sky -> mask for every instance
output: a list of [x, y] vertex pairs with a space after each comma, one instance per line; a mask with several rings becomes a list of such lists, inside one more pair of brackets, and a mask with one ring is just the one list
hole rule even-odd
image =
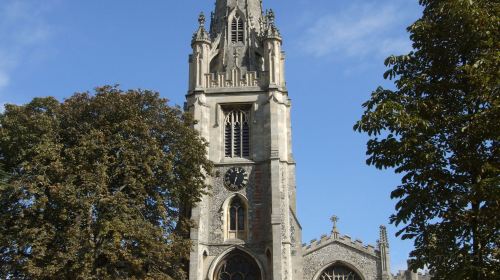
[[[392, 82], [383, 80], [384, 59], [391, 54], [403, 54], [411, 51], [411, 42], [405, 28], [422, 15], [417, 0], [264, 0], [264, 6], [275, 11], [287, 56], [286, 67], [288, 91], [293, 103], [292, 116], [294, 155], [297, 163], [298, 215], [302, 225], [304, 244], [331, 231], [330, 217], [335, 214], [340, 218], [338, 226], [341, 233], [375, 246], [379, 233], [379, 225], [388, 225], [393, 272], [405, 268], [412, 241], [402, 241], [394, 235], [398, 229], [388, 223], [396, 202], [390, 199], [390, 192], [400, 183], [400, 177], [391, 170], [378, 170], [365, 164], [367, 136], [353, 131], [353, 126], [363, 113], [362, 104], [378, 86], [393, 88]], [[76, 92], [90, 91], [97, 86], [120, 84], [123, 89], [136, 88], [157, 90], [173, 104], [183, 105], [188, 83], [188, 58], [191, 36], [198, 26], [197, 19], [200, 10], [209, 15], [214, 6], [214, 0], [88, 0], [84, 1], [64, 0], [0, 0], [0, 109], [5, 103], [23, 104], [35, 97], [50, 96], [63, 100]]]

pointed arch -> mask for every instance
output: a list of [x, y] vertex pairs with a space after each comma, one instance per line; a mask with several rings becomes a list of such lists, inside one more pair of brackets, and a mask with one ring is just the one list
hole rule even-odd
[[[248, 250], [240, 246], [232, 246], [217, 257], [210, 266], [208, 274], [209, 280], [215, 280], [226, 279], [233, 280], [232, 277], [235, 276], [237, 277], [242, 276], [247, 278], [235, 278], [233, 279], [254, 280], [262, 280], [266, 279], [263, 267], [259, 260]], [[243, 271], [237, 271], [239, 267]], [[221, 275], [229, 278], [221, 278]]]
[[230, 41], [233, 43], [243, 43], [245, 40], [245, 35], [246, 20], [245, 16], [243, 12], [237, 8], [229, 15], [228, 20], [228, 27], [229, 31], [228, 33], [230, 36]]
[[224, 108], [225, 119], [224, 130], [224, 149], [225, 157], [230, 158], [246, 158], [250, 157], [250, 111], [247, 105], [244, 107], [234, 107]]
[[248, 199], [244, 196], [238, 193], [231, 196], [223, 203], [222, 210], [223, 214], [224, 234], [225, 240], [235, 240], [233, 239], [245, 240], [248, 238], [249, 232], [249, 223], [248, 216], [249, 206]]
[[313, 278], [313, 280], [364, 280], [366, 279], [359, 269], [358, 269], [353, 265], [349, 263], [342, 261], [334, 261], [322, 267], [316, 274]]

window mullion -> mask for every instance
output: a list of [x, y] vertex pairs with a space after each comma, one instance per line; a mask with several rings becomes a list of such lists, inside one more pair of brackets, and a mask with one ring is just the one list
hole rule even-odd
[[248, 112], [240, 109], [234, 109], [234, 110], [227, 112], [225, 120], [224, 137], [223, 143], [225, 148], [224, 151], [225, 157], [232, 158], [246, 158], [250, 157], [250, 132]]
[[231, 157], [234, 158], [234, 117], [235, 117], [233, 112], [232, 114], [233, 116], [231, 126]]
[[[243, 118], [241, 118], [239, 125], [240, 129], [239, 130], [239, 143], [240, 147], [239, 148], [241, 157], [243, 157], [243, 124], [242, 126], [243, 122]], [[242, 115], [242, 113], [239, 114]]]
[[239, 221], [237, 220], [239, 219], [238, 214], [239, 207], [235, 207], [235, 230], [237, 233], [239, 229], [238, 228]]

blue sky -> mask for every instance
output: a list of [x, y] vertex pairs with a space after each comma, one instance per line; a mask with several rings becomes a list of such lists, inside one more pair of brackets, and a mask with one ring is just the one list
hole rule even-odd
[[[340, 217], [339, 227], [341, 232], [370, 244], [376, 244], [379, 224], [388, 224], [388, 218], [393, 212], [395, 202], [389, 199], [390, 191], [399, 183], [399, 177], [389, 170], [381, 171], [365, 165], [365, 150], [366, 136], [353, 132], [352, 127], [362, 113], [361, 105], [377, 86], [393, 87], [381, 77], [384, 71], [383, 59], [389, 55], [406, 53], [412, 48], [405, 28], [421, 15], [418, 0], [264, 0], [265, 7], [275, 9], [277, 21], [284, 39], [284, 48], [287, 53], [287, 84], [293, 103], [292, 115], [295, 158], [297, 162], [298, 214], [303, 227], [303, 240], [307, 242], [331, 231], [330, 216], [334, 214]], [[188, 58], [191, 37], [197, 26], [197, 16], [200, 11], [210, 14], [215, 0], [140, 0], [88, 0], [84, 1], [64, 0], [0, 0], [0, 104], [11, 103], [22, 104], [37, 96], [54, 96], [62, 100], [75, 92], [91, 90], [96, 86], [108, 84], [119, 84], [124, 88], [140, 88], [157, 90], [173, 104], [182, 105], [187, 88]], [[395, 227], [389, 226], [393, 271], [405, 267], [412, 243], [394, 238]]]

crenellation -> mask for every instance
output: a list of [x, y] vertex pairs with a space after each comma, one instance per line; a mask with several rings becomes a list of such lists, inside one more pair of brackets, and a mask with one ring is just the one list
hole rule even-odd
[[430, 280], [432, 279], [432, 275], [428, 272], [427, 271], [423, 272], [415, 272], [408, 270], [399, 270], [397, 274], [393, 275], [392, 274], [392, 279], [395, 280]]
[[368, 245], [367, 244], [366, 249], [370, 254], [375, 254], [375, 247], [372, 245]]
[[347, 241], [352, 243], [352, 239], [351, 236], [350, 236], [346, 234], [346, 235], [341, 236], [340, 239]]
[[352, 248], [367, 254], [372, 255], [378, 255], [378, 251], [372, 244], [365, 245], [362, 240], [357, 239], [353, 240], [349, 235], [345, 235], [341, 236], [337, 239], [335, 239], [333, 234], [329, 235], [323, 234], [320, 239], [312, 239], [309, 244], [305, 243], [302, 246], [305, 254], [309, 254], [308, 253], [337, 242], [348, 246]]

